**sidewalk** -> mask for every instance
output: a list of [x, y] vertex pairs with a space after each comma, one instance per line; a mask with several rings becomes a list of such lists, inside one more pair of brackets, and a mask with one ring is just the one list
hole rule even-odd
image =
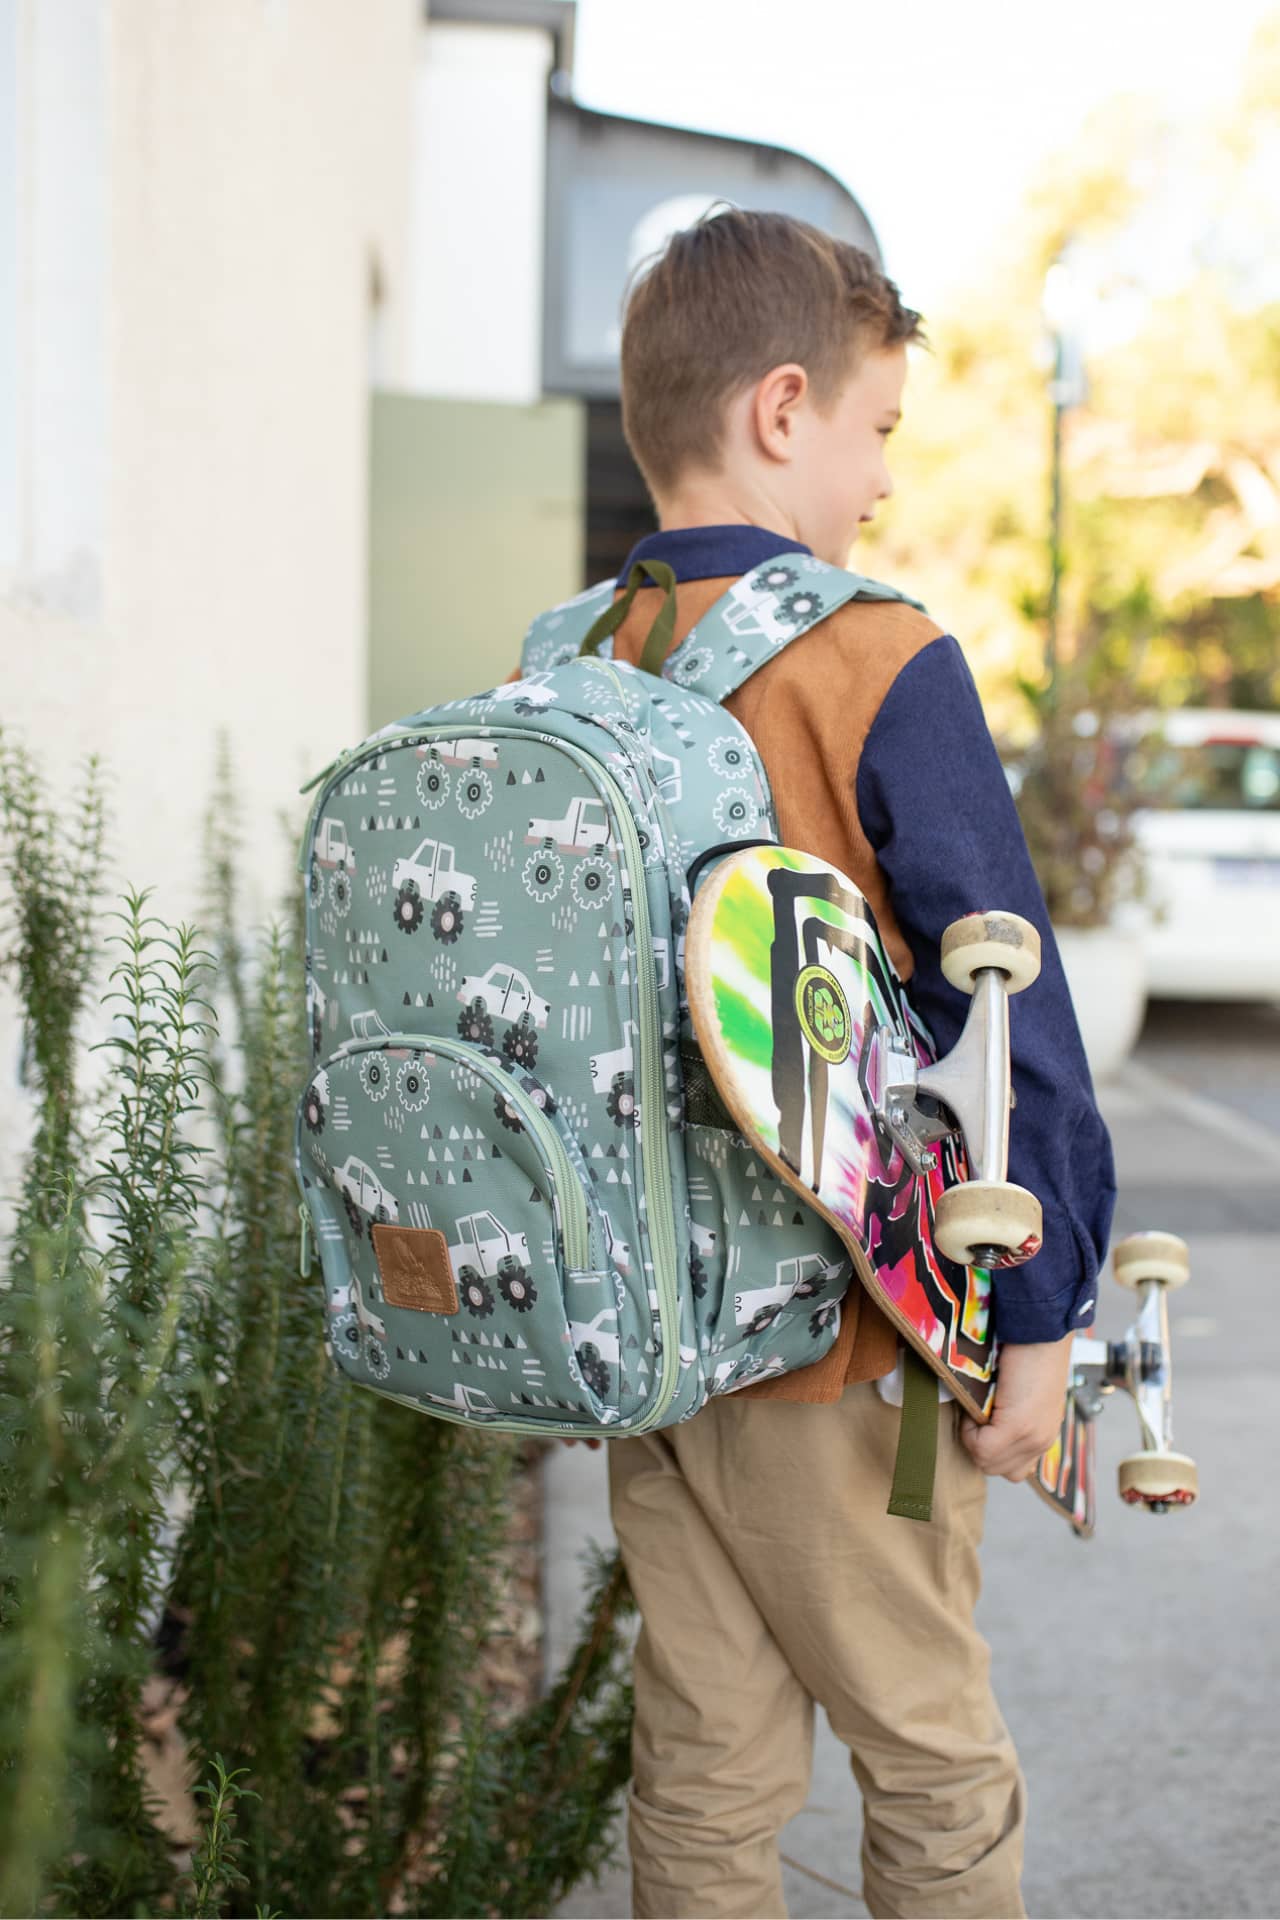
[[[1029, 1779], [1031, 1817], [1024, 1888], [1028, 1911], [1037, 1916], [1264, 1916], [1275, 1912], [1272, 1864], [1278, 1779], [1270, 1707], [1276, 1684], [1273, 1600], [1280, 1578], [1271, 1457], [1280, 1332], [1272, 1298], [1280, 1269], [1280, 1138], [1144, 1067], [1132, 1066], [1099, 1096], [1115, 1145], [1120, 1193], [1114, 1236], [1149, 1226], [1180, 1232], [1192, 1247], [1193, 1285], [1171, 1298], [1177, 1442], [1199, 1460], [1203, 1498], [1190, 1514], [1156, 1518], [1127, 1510], [1113, 1494], [1115, 1461], [1140, 1444], [1129, 1404], [1116, 1397], [1099, 1428], [1100, 1514], [1096, 1539], [1081, 1544], [1025, 1488], [991, 1482], [979, 1623], [993, 1647], [995, 1684]], [[820, 1716], [811, 1799], [781, 1835], [786, 1895], [793, 1920], [866, 1914], [858, 1894], [860, 1814], [846, 1754]], [[572, 1638], [579, 1597], [577, 1556], [587, 1539], [610, 1543], [603, 1449], [554, 1448], [546, 1458], [545, 1559], [549, 1667], [557, 1669]], [[598, 1887], [581, 1886], [556, 1911], [567, 1920], [611, 1920], [631, 1913], [625, 1855]], [[1099, 1305], [1098, 1332], [1118, 1336], [1128, 1322], [1128, 1298], [1108, 1280]]]

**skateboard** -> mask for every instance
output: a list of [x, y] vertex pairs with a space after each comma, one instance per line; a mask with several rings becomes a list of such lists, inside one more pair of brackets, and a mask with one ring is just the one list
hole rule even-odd
[[[972, 998], [956, 1047], [941, 1060], [888, 957], [867, 900], [852, 879], [813, 856], [764, 842], [708, 849], [689, 869], [693, 903], [685, 939], [685, 980], [694, 1034], [726, 1108], [741, 1131], [787, 1183], [837, 1231], [875, 1302], [975, 1419], [990, 1418], [998, 1359], [990, 1309], [994, 1276], [1040, 1251], [1042, 1224], [1038, 1199], [1007, 1179], [1011, 1092], [1007, 997], [1034, 984], [1041, 950], [1036, 928], [1016, 915], [990, 911], [967, 915], [944, 932], [940, 958], [946, 978]], [[1105, 1396], [1121, 1386], [1134, 1395], [1145, 1449], [1121, 1465], [1122, 1497], [1164, 1512], [1195, 1499], [1194, 1464], [1171, 1450], [1166, 1290], [1187, 1278], [1185, 1248], [1170, 1235], [1140, 1235], [1116, 1248], [1116, 1275], [1143, 1295], [1138, 1320], [1122, 1343], [1077, 1339], [1062, 1430], [1031, 1483], [1083, 1535], [1092, 1531], [1095, 1514], [1095, 1418]], [[699, 868], [717, 862], [698, 887]]]

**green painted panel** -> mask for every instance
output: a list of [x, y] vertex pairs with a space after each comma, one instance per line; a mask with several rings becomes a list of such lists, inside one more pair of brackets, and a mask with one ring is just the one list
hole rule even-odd
[[581, 590], [584, 559], [585, 408], [577, 399], [553, 399], [528, 407], [377, 392], [371, 402], [369, 586], [369, 727], [373, 728], [426, 705], [472, 693], [506, 678], [518, 662], [521, 637], [534, 613]]

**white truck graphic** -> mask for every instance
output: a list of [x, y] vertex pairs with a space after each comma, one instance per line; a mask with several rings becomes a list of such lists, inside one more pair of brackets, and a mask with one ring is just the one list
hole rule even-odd
[[457, 766], [468, 766], [474, 759], [478, 759], [481, 765], [494, 766], [498, 765], [498, 753], [496, 745], [489, 739], [459, 737], [454, 739], [439, 739], [419, 745], [415, 750], [420, 759], [434, 755], [446, 764]]
[[606, 1110], [618, 1127], [635, 1127], [637, 1123], [637, 1109], [634, 1085], [634, 1051], [635, 1021], [627, 1020], [624, 1026], [624, 1040], [621, 1047], [591, 1056], [590, 1067], [593, 1090], [606, 1095]]
[[431, 927], [437, 938], [451, 944], [463, 929], [463, 914], [474, 907], [477, 884], [475, 877], [455, 867], [455, 847], [426, 837], [412, 854], [397, 859], [392, 869], [392, 886], [395, 891], [394, 913], [397, 925], [405, 932], [414, 932], [422, 924], [426, 903], [434, 903]]
[[315, 838], [314, 856], [319, 866], [355, 872], [356, 864], [354, 854], [346, 835], [345, 824], [337, 817], [325, 817], [321, 822]]
[[576, 1357], [585, 1382], [598, 1399], [608, 1398], [611, 1386], [610, 1366], [617, 1368], [620, 1363], [620, 1344], [617, 1332], [617, 1309], [603, 1307], [589, 1322], [570, 1321], [570, 1332]]
[[437, 1405], [456, 1409], [476, 1418], [501, 1418], [501, 1411], [487, 1394], [481, 1390], [458, 1381], [454, 1386], [453, 1395], [449, 1397], [423, 1392], [420, 1397]]
[[489, 1015], [515, 1022], [526, 1016], [538, 1030], [546, 1027], [550, 1011], [549, 1003], [535, 994], [527, 977], [517, 969], [496, 961], [483, 975], [464, 976], [456, 997], [465, 1007], [477, 1002]]
[[628, 1019], [624, 1025], [624, 1039], [622, 1047], [591, 1056], [590, 1067], [593, 1089], [597, 1092], [609, 1092], [617, 1075], [632, 1075], [634, 1068], [634, 1038], [636, 1029], [634, 1020]]
[[750, 1332], [759, 1332], [771, 1324], [789, 1301], [812, 1298], [821, 1291], [824, 1284], [844, 1270], [840, 1261], [828, 1263], [817, 1252], [778, 1261], [775, 1271], [775, 1282], [772, 1286], [740, 1291], [734, 1297], [735, 1322]]
[[604, 802], [595, 796], [574, 798], [565, 814], [557, 819], [531, 818], [525, 840], [528, 845], [548, 840], [561, 851], [571, 853], [607, 848], [610, 842], [608, 820]]
[[349, 1215], [355, 1208], [379, 1222], [398, 1222], [398, 1203], [367, 1164], [353, 1155], [333, 1172], [333, 1180], [347, 1204]]
[[601, 1214], [608, 1262], [615, 1272], [624, 1276], [629, 1274], [631, 1259], [629, 1244], [616, 1236], [611, 1219], [607, 1211], [601, 1210]]
[[520, 1233], [509, 1233], [494, 1213], [464, 1213], [455, 1228], [457, 1239], [449, 1251], [449, 1261], [461, 1283], [467, 1270], [489, 1280], [520, 1267], [527, 1269], [530, 1262], [530, 1242]]
[[489, 697], [493, 704], [512, 703], [520, 712], [543, 710], [555, 703], [560, 696], [546, 684], [533, 679], [522, 679], [502, 686], [491, 693]]
[[353, 1014], [349, 1022], [353, 1039], [363, 1041], [375, 1040], [390, 1037], [391, 1030], [387, 1027], [376, 1010], [368, 1009]]

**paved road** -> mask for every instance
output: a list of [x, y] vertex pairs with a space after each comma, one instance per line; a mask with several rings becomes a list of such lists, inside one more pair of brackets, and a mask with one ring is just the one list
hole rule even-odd
[[[1032, 1809], [1024, 1887], [1033, 1916], [1274, 1916], [1280, 1841], [1280, 1770], [1273, 1731], [1278, 1668], [1274, 1597], [1280, 1585], [1272, 1459], [1280, 1329], [1272, 1298], [1280, 1278], [1280, 1013], [1265, 1008], [1236, 1010], [1159, 1007], [1148, 1021], [1136, 1060], [1100, 1097], [1115, 1142], [1121, 1192], [1115, 1231], [1161, 1225], [1186, 1234], [1192, 1247], [1194, 1284], [1172, 1300], [1178, 1443], [1200, 1460], [1203, 1496], [1194, 1512], [1154, 1518], [1125, 1509], [1110, 1494], [1115, 1461], [1138, 1441], [1128, 1406], [1113, 1400], [1099, 1431], [1103, 1501], [1099, 1537], [1081, 1544], [1023, 1489], [992, 1482], [980, 1622], [993, 1647], [995, 1682], [1028, 1774]], [[858, 1916], [858, 1807], [844, 1751], [822, 1724], [809, 1803], [782, 1836], [792, 1916]], [[574, 1623], [574, 1554], [582, 1538], [609, 1539], [601, 1456], [559, 1448], [549, 1457], [547, 1566], [553, 1653], [557, 1658]], [[625, 1868], [596, 1888], [582, 1887], [559, 1910], [567, 1918], [629, 1914]], [[1123, 1332], [1128, 1297], [1108, 1283], [1100, 1309], [1099, 1332]]]

